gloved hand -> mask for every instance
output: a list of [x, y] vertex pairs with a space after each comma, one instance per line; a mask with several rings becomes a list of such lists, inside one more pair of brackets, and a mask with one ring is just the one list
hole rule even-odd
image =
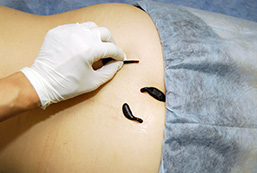
[[[59, 26], [51, 30], [47, 33], [39, 53], [33, 64], [30, 68], [26, 67], [21, 70], [29, 80], [35, 89], [40, 99], [42, 108], [45, 109], [48, 105], [80, 95], [94, 90], [104, 83], [111, 79], [120, 68], [122, 67], [125, 56], [124, 52], [116, 46], [109, 30], [102, 27], [98, 27], [94, 22], [86, 22], [88, 23], [76, 24], [70, 24]], [[106, 58], [111, 57], [117, 61], [106, 65], [97, 70], [92, 69], [93, 63], [103, 58]]]

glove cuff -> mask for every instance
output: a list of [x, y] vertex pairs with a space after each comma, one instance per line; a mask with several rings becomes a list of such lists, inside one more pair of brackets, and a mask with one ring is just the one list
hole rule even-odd
[[44, 83], [47, 81], [44, 81], [42, 76], [34, 70], [28, 67], [26, 67], [20, 70], [20, 71], [24, 73], [24, 74], [28, 79], [34, 88], [38, 95], [41, 103], [41, 108], [44, 109], [51, 104], [51, 100]]

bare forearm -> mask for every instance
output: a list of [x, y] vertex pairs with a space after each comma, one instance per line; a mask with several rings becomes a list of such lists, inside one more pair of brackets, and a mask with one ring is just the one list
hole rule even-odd
[[23, 73], [19, 72], [17, 72], [5, 78], [1, 79], [0, 80], [0, 121], [2, 121], [12, 117], [18, 114], [32, 109], [40, 106], [40, 101], [35, 90]]

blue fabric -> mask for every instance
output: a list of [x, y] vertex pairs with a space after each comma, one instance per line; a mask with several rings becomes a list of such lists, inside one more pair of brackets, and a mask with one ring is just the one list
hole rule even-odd
[[[241, 53], [232, 55], [232, 51], [236, 52], [254, 39], [252, 46], [257, 45], [257, 32], [251, 32], [246, 29], [246, 33], [234, 38], [225, 39], [220, 37], [212, 28], [199, 18], [184, 8], [173, 5], [162, 4], [155, 2], [145, 1], [138, 4], [151, 16], [159, 32], [162, 43], [165, 61], [165, 82], [167, 91], [165, 137], [163, 144], [162, 162], [161, 163], [160, 172], [170, 172], [174, 173], [179, 172], [193, 173], [198, 172], [245, 172], [257, 172], [257, 91], [256, 87], [257, 79], [256, 73], [257, 63], [249, 62], [248, 58], [250, 50], [246, 50], [242, 55], [247, 57], [238, 63], [237, 59]], [[54, 1], [46, 0], [0, 0], [0, 4], [31, 13], [45, 15], [54, 14], [104, 2], [118, 2], [129, 3], [134, 2], [129, 0], [106, 1], [102, 0], [91, 1], [75, 0], [58, 0]], [[201, 1], [195, 0], [176, 0], [170, 1], [160, 0], [160, 1], [182, 5], [226, 14], [250, 20], [257, 21], [256, 5], [257, 1], [253, 0], [234, 0], [233, 2], [220, 0], [213, 1], [205, 0]], [[249, 66], [242, 66], [241, 64], [248, 61]], [[233, 39], [237, 41], [237, 44], [232, 44]], [[232, 47], [231, 52], [226, 47]], [[233, 29], [229, 34], [234, 35]]]
[[[8, 6], [9, 7], [23, 11], [35, 14], [44, 15], [48, 15], [55, 14], [76, 9], [96, 4], [103, 3], [111, 2], [130, 3], [134, 2], [136, 0], [93, 0], [95, 1], [87, 0], [0, 0], [0, 5]], [[257, 0], [228, 0], [230, 1], [218, 0], [213, 1], [207, 0], [154, 0], [156, 1], [191, 7], [194, 8], [215, 12], [232, 16], [242, 18], [247, 20], [256, 21], [257, 23], [257, 15], [256, 11], [257, 7]]]
[[[245, 33], [231, 37], [227, 40], [222, 38], [209, 26], [202, 20], [185, 9], [181, 7], [153, 2], [145, 1], [139, 3], [140, 7], [150, 14], [159, 32], [163, 48], [165, 68], [166, 102], [166, 115], [165, 136], [163, 144], [163, 151], [160, 172], [171, 173], [182, 172], [186, 173], [217, 172], [223, 173], [230, 172], [245, 172], [241, 170], [247, 170], [250, 172], [257, 172], [257, 89], [255, 83], [257, 83], [257, 76], [256, 74], [257, 64], [249, 59], [245, 59], [246, 63], [252, 64], [252, 69], [238, 62], [239, 54], [233, 54], [236, 50], [244, 55], [241, 57], [247, 56], [247, 51], [251, 51], [251, 49], [244, 51], [238, 50], [253, 44], [257, 45], [257, 24], [253, 33], [249, 30]], [[244, 45], [240, 47], [240, 42], [244, 42]], [[232, 51], [229, 51], [228, 47], [232, 47]], [[227, 28], [222, 28], [223, 33]], [[229, 28], [227, 33], [232, 33]], [[256, 60], [256, 55], [251, 55]]]

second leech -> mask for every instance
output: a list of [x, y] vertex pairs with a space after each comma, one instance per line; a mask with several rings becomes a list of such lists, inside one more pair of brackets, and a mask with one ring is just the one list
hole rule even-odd
[[150, 94], [151, 96], [160, 101], [165, 102], [166, 98], [165, 100], [165, 94], [158, 89], [154, 87], [144, 87], [143, 89], [142, 87], [140, 91], [142, 92], [146, 92]]
[[123, 113], [125, 117], [131, 120], [134, 120], [139, 122], [140, 123], [144, 122], [143, 121], [141, 118], [135, 117], [132, 113], [128, 104], [126, 103], [124, 103], [122, 107]]

